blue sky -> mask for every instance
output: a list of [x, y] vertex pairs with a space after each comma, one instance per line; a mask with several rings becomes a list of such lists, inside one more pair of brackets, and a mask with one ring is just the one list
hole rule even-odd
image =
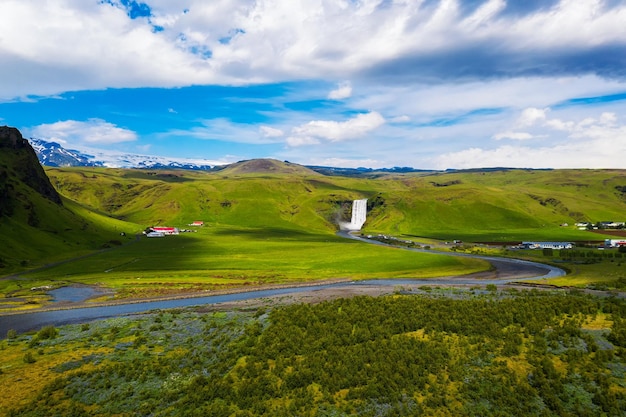
[[2, 0], [0, 8], [0, 123], [18, 127], [26, 137], [55, 141], [68, 148], [94, 153], [121, 152], [228, 163], [244, 159], [267, 157], [305, 164], [357, 167], [409, 166], [426, 169], [468, 168], [501, 166], [535, 168], [626, 168], [626, 2], [613, 0], [217, 0], [48, 0]]

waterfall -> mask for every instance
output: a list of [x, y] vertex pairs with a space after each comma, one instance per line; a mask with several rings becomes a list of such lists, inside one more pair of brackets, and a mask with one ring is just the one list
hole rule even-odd
[[361, 229], [366, 220], [367, 210], [367, 199], [362, 199], [353, 201], [351, 223], [344, 223], [340, 224], [341, 228], [346, 230], [350, 230], [357, 231]]

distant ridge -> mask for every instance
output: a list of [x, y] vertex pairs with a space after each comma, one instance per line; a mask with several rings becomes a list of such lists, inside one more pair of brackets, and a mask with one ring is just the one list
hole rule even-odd
[[283, 161], [267, 158], [269, 159], [256, 159], [241, 161], [228, 165], [219, 171], [220, 173], [230, 175], [261, 174], [284, 174], [308, 176], [316, 176], [321, 174], [311, 169], [301, 165]]

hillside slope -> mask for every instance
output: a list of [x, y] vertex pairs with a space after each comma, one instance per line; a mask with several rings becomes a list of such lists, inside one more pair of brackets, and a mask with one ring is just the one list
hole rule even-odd
[[65, 258], [73, 254], [85, 253], [101, 247], [119, 234], [116, 229], [122, 230], [129, 227], [105, 216], [94, 214], [70, 201], [64, 201], [49, 181], [32, 148], [17, 129], [4, 126], [0, 129], [0, 275], [28, 267], [38, 266], [42, 261], [51, 261]]
[[337, 220], [349, 212], [351, 199], [368, 198], [368, 218], [363, 231], [471, 241], [550, 240], [598, 240], [604, 237], [577, 230], [574, 224], [581, 221], [626, 221], [626, 172], [618, 170], [504, 170], [492, 172], [459, 172], [430, 175], [403, 174], [370, 179], [327, 176], [291, 168], [285, 173], [270, 161], [270, 175], [262, 168], [267, 161], [246, 162], [244, 170], [211, 173], [183, 171], [153, 171], [74, 168], [48, 168], [47, 172], [56, 188], [65, 196], [113, 217], [144, 225], [171, 224], [180, 227], [196, 220], [225, 225], [264, 228], [287, 228], [332, 233], [337, 229]]

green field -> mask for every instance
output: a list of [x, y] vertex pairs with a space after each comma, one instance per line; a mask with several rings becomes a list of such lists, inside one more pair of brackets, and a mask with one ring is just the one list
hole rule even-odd
[[330, 279], [399, 278], [417, 278], [467, 274], [489, 268], [485, 261], [411, 252], [394, 248], [376, 246], [356, 241], [343, 239], [331, 234], [314, 234], [285, 229], [257, 229], [237, 227], [207, 226], [193, 232], [162, 238], [141, 238], [124, 246], [31, 273], [21, 275], [20, 280], [0, 281], [0, 289], [14, 297], [28, 295], [31, 287], [83, 284], [103, 286], [117, 290], [117, 298], [165, 295], [194, 291], [228, 289], [241, 286], [296, 283]]

